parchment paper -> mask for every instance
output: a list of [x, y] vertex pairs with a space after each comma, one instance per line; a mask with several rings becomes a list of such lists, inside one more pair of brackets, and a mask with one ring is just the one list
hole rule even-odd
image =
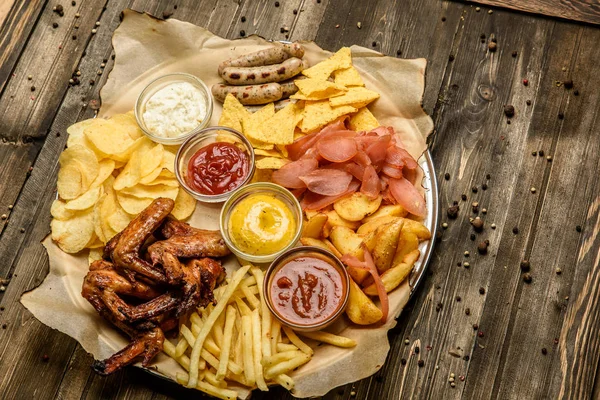
[[[216, 72], [218, 63], [227, 58], [269, 47], [268, 41], [256, 36], [238, 40], [227, 40], [216, 36], [203, 28], [172, 19], [163, 21], [126, 9], [123, 21], [112, 37], [116, 55], [115, 65], [101, 93], [102, 101], [100, 116], [106, 116], [131, 110], [139, 93], [147, 83], [159, 76], [172, 72], [185, 72], [198, 76], [210, 86], [220, 80]], [[102, 319], [80, 294], [83, 279], [88, 269], [87, 254], [71, 255], [62, 252], [48, 237], [43, 243], [49, 254], [50, 272], [40, 287], [22, 297], [21, 302], [41, 322], [74, 338], [97, 359], [104, 359], [126, 345], [128, 340], [111, 325]], [[383, 125], [393, 125], [402, 136], [402, 141], [408, 150], [417, 160], [426, 148], [426, 138], [433, 128], [432, 121], [421, 108], [426, 61], [422, 59], [406, 60], [387, 57], [369, 49], [352, 45], [353, 62], [365, 81], [367, 87], [380, 93], [382, 97], [368, 107]], [[293, 394], [298, 397], [310, 397], [323, 395], [335, 387], [364, 378], [376, 372], [384, 364], [389, 348], [387, 331], [397, 324], [393, 317], [384, 326], [361, 328], [342, 319], [328, 330], [357, 340], [358, 344], [354, 349], [342, 349], [327, 345], [316, 347], [313, 359], [292, 374], [296, 384]], [[198, 204], [190, 222], [194, 226], [207, 229], [218, 229], [219, 206]], [[390, 316], [398, 316], [409, 298], [410, 290], [407, 282], [390, 294]], [[161, 353], [152, 367], [165, 376], [173, 379], [183, 369], [175, 362]], [[306, 58], [313, 64], [332, 55], [311, 42], [305, 42]], [[211, 123], [216, 124], [223, 108], [216, 101]], [[239, 266], [233, 257], [225, 262], [228, 272]]]

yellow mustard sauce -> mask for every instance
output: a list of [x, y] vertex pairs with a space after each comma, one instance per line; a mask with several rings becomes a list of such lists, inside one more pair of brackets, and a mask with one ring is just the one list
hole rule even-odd
[[273, 195], [265, 194], [255, 194], [247, 197], [234, 206], [229, 219], [228, 227], [231, 240], [238, 249], [246, 253], [254, 255], [267, 255], [275, 253], [286, 247], [293, 239], [296, 229], [296, 223], [293, 213], [284, 202]]

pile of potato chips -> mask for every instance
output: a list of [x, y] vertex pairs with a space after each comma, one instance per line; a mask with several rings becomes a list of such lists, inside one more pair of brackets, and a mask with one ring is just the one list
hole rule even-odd
[[195, 200], [180, 187], [174, 173], [175, 150], [154, 142], [144, 136], [138, 125], [132, 112], [125, 114], [116, 115], [109, 119], [98, 118], [81, 121], [68, 128], [69, 137], [67, 147], [59, 158], [60, 167], [57, 185], [59, 198], [53, 202], [51, 209], [53, 219], [51, 223], [52, 238], [66, 253], [76, 253], [86, 248], [95, 249], [97, 253], [115, 235], [126, 227], [132, 219], [158, 197], [175, 199], [175, 207], [172, 213], [177, 219], [185, 219], [191, 215], [195, 207]]
[[309, 133], [317, 131], [339, 118], [348, 115], [350, 116], [349, 127], [356, 131], [368, 131], [380, 125], [376, 119], [366, 106], [373, 101], [379, 98], [379, 94], [366, 88], [357, 70], [353, 67], [349, 48], [344, 47], [328, 59], [301, 72], [305, 77], [294, 81], [299, 91], [290, 98], [298, 101], [288, 104], [276, 113], [274, 103], [270, 103], [254, 113], [249, 112], [234, 96], [228, 95], [224, 101], [222, 114], [218, 125], [236, 129], [247, 137], [255, 149], [257, 173], [253, 181], [268, 180], [268, 170], [278, 169], [288, 163], [285, 146]]

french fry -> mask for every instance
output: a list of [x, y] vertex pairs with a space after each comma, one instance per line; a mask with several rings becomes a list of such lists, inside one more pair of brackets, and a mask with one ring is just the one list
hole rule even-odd
[[264, 274], [259, 268], [253, 267], [250, 271], [255, 278], [259, 293], [261, 316], [262, 316], [261, 323], [261, 341], [263, 358], [272, 355], [271, 346], [271, 314], [266, 303], [263, 285], [264, 279]]
[[216, 387], [222, 388], [226, 388], [228, 384], [224, 381], [217, 381], [216, 376], [212, 371], [208, 370], [205, 373], [204, 380], [210, 384]]
[[261, 362], [262, 366], [266, 368], [269, 368], [273, 366], [282, 362], [287, 361], [296, 357], [304, 353], [298, 350], [293, 350], [291, 351], [287, 351], [275, 354], [269, 357], [265, 357]]
[[[314, 353], [313, 352], [312, 348], [302, 341], [295, 333], [291, 328], [287, 327], [283, 327], [283, 329], [286, 335], [293, 344], [304, 353], [310, 356]], [[286, 372], [281, 372], [284, 373]]]
[[247, 286], [249, 287], [256, 284], [256, 279], [254, 275], [253, 275], [244, 279], [241, 283], [241, 285]]
[[274, 377], [273, 380], [274, 381], [285, 388], [286, 389], [290, 391], [294, 388], [294, 384], [295, 384], [292, 378], [285, 374], [281, 374], [279, 375]]
[[291, 371], [306, 363], [311, 359], [310, 355], [304, 353], [300, 353], [300, 355], [294, 358], [275, 365], [265, 370], [265, 379], [271, 379], [276, 376], [283, 374], [286, 374]]
[[173, 358], [178, 358], [182, 356], [188, 348], [189, 344], [184, 338], [181, 338], [178, 343], [175, 350], [175, 357]]
[[[195, 387], [196, 388], [207, 393], [208, 394], [220, 399], [227, 400], [237, 400], [238, 392], [228, 389], [220, 388], [203, 381], [198, 381]], [[189, 382], [190, 378], [187, 374], [181, 373], [177, 373], [176, 378], [180, 384], [184, 385]]]
[[235, 308], [228, 305], [226, 313], [226, 320], [224, 329], [223, 342], [220, 360], [219, 361], [219, 368], [217, 369], [216, 378], [217, 381], [222, 381], [225, 377], [229, 361], [230, 351], [232, 342], [233, 328], [237, 313]]
[[301, 332], [300, 334], [305, 337], [318, 341], [330, 344], [339, 347], [346, 348], [350, 348], [356, 346], [356, 341], [352, 339], [322, 331], [315, 331], [313, 332]]
[[221, 301], [217, 303], [212, 312], [208, 315], [206, 323], [202, 326], [202, 330], [195, 340], [190, 359], [191, 359], [189, 380], [187, 386], [194, 389], [198, 383], [198, 366], [200, 355], [204, 342], [216, 320], [223, 311], [227, 304], [228, 300], [237, 288], [250, 266], [246, 266], [240, 268], [234, 273], [230, 283], [227, 285], [227, 289], [223, 293]]
[[271, 338], [270, 343], [271, 341], [271, 354], [273, 354], [277, 353], [277, 345], [281, 336], [281, 325], [279, 321], [275, 318], [272, 318], [271, 327], [271, 333], [270, 331]]
[[237, 332], [236, 340], [234, 348], [234, 352], [233, 361], [237, 363], [239, 365], [243, 365], [243, 353], [242, 349], [243, 339], [243, 333], [242, 329], [241, 318], [237, 318], [236, 320]]
[[221, 313], [221, 315], [216, 319], [215, 323], [211, 332], [213, 336], [218, 347], [220, 348], [222, 347], [223, 339], [223, 332], [225, 320], [225, 313]]
[[244, 294], [246, 298], [246, 299], [252, 308], [255, 309], [260, 306], [260, 302], [256, 297], [249, 289], [247, 286], [240, 285], [241, 290]]
[[277, 353], [289, 351], [299, 350], [296, 346], [292, 344], [279, 343], [276, 344]]
[[253, 355], [252, 336], [252, 321], [251, 316], [244, 315], [242, 318], [242, 334], [243, 342], [242, 346], [243, 356], [243, 361], [244, 373], [246, 380], [250, 385], [254, 385], [256, 379], [254, 369]]
[[235, 299], [236, 305], [237, 305], [241, 315], [244, 316], [250, 316], [252, 312], [252, 311], [245, 303], [241, 298], [237, 297]]
[[261, 324], [259, 310], [255, 309], [252, 314], [252, 341], [253, 357], [256, 382], [258, 388], [262, 391], [268, 391], [268, 388], [264, 379], [263, 374], [263, 370], [261, 362], [262, 356]]

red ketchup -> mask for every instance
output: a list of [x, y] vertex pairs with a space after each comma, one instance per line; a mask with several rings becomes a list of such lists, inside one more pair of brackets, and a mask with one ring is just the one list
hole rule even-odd
[[343, 296], [345, 289], [340, 272], [330, 262], [318, 255], [314, 254], [290, 259], [274, 274], [270, 284], [271, 303], [276, 312], [284, 319], [298, 325], [314, 325], [325, 321], [335, 314], [343, 302]]
[[234, 144], [222, 142], [217, 142], [208, 145], [198, 150], [191, 158], [188, 164], [188, 168], [186, 178], [186, 182], [191, 188], [200, 193], [206, 195], [217, 195], [232, 191], [239, 187], [247, 177], [249, 172], [249, 155]]

